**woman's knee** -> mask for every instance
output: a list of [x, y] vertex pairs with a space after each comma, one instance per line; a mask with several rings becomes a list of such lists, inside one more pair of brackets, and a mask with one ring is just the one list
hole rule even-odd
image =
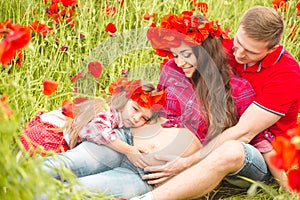
[[216, 149], [216, 150], [219, 156], [220, 161], [222, 162], [229, 167], [233, 169], [239, 169], [243, 164], [245, 160], [245, 152], [242, 144], [241, 143], [241, 142], [233, 140], [232, 140], [224, 142], [219, 148]]

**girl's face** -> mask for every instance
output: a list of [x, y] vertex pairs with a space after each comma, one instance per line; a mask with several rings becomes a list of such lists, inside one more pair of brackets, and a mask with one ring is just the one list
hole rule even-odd
[[123, 122], [124, 126], [128, 128], [134, 128], [142, 126], [150, 120], [153, 115], [153, 113], [151, 109], [142, 107], [140, 106], [134, 101], [130, 99], [129, 100], [121, 111], [121, 115]]
[[182, 42], [180, 46], [175, 48], [170, 48], [171, 53], [174, 55], [174, 60], [178, 67], [182, 68], [183, 72], [185, 73], [186, 77], [191, 78], [196, 69], [197, 65], [197, 60], [193, 52], [192, 47], [188, 46], [186, 43]]

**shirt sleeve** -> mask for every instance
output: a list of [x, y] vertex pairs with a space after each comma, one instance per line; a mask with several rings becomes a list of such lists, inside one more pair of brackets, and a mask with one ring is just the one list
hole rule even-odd
[[300, 83], [300, 78], [299, 74], [293, 72], [293, 71], [289, 70], [283, 71], [282, 69], [281, 73], [273, 73], [269, 75], [269, 80], [266, 85], [262, 89], [262, 90], [257, 96], [255, 100], [255, 104], [271, 112], [280, 116], [285, 116], [288, 111], [293, 103], [299, 99]]
[[81, 141], [85, 140], [98, 144], [107, 144], [113, 141], [117, 138], [116, 133], [113, 129], [118, 127], [120, 123], [120, 119], [117, 112], [111, 109], [108, 111], [103, 111], [99, 113], [85, 126], [80, 130], [79, 135], [79, 140]]

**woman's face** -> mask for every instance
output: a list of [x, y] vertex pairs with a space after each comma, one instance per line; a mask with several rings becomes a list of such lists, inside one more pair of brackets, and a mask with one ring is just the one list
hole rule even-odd
[[133, 128], [142, 126], [146, 123], [152, 118], [153, 114], [152, 110], [148, 108], [145, 108], [140, 106], [134, 101], [130, 99], [129, 99], [125, 106], [121, 111], [121, 115], [123, 122], [124, 126], [128, 128]]
[[192, 47], [187, 45], [186, 43], [182, 42], [180, 46], [175, 48], [170, 48], [171, 53], [174, 55], [174, 60], [178, 67], [182, 68], [183, 72], [185, 73], [186, 77], [191, 78], [196, 69], [197, 65], [197, 60], [194, 53], [193, 52]]

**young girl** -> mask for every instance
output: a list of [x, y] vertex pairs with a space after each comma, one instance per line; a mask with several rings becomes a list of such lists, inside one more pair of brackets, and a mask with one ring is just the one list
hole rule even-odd
[[153, 119], [157, 117], [157, 111], [164, 105], [166, 96], [164, 91], [156, 92], [154, 85], [146, 81], [136, 80], [130, 81], [125, 78], [120, 78], [109, 86], [109, 91], [112, 95], [109, 104], [111, 107], [105, 110], [103, 100], [92, 100], [81, 103], [75, 106], [74, 111], [77, 113], [75, 119], [65, 116], [60, 109], [46, 113], [40, 113], [26, 125], [21, 135], [20, 140], [26, 150], [32, 153], [38, 148], [45, 149], [40, 153], [44, 156], [47, 151], [51, 150], [57, 153], [71, 149], [81, 142], [86, 140], [98, 144], [104, 144], [118, 152], [126, 154], [139, 152], [139, 150], [118, 139], [113, 128], [120, 128], [124, 127], [129, 128], [142, 126]]

